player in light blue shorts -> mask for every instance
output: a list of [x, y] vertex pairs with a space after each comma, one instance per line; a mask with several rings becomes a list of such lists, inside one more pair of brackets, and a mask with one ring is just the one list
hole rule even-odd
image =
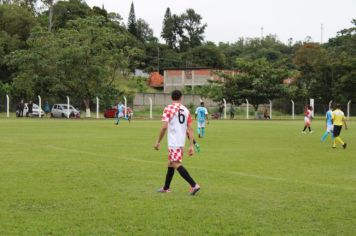
[[120, 102], [119, 104], [118, 102], [116, 116], [116, 120], [115, 124], [118, 125], [120, 121], [120, 118], [123, 117], [124, 117], [124, 105]]
[[199, 138], [203, 138], [205, 134], [205, 126], [208, 119], [208, 113], [207, 108], [204, 107], [204, 103], [202, 101], [201, 104], [199, 107], [198, 106], [195, 112], [195, 116], [197, 120], [197, 129]]
[[326, 113], [326, 131], [323, 135], [321, 139], [322, 142], [324, 142], [329, 134], [331, 134], [332, 140], [333, 138], [333, 126], [332, 115], [332, 111], [330, 108]]

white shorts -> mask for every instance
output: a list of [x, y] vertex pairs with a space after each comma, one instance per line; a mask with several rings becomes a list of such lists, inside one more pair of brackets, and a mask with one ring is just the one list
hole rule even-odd
[[310, 125], [311, 123], [311, 119], [307, 117], [305, 117], [304, 120], [306, 125]]
[[326, 131], [332, 133], [333, 131], [333, 125], [327, 125], [327, 127]]
[[124, 117], [124, 113], [120, 112], [118, 115], [119, 118]]
[[205, 120], [204, 122], [197, 122], [197, 127], [200, 128], [204, 128], [206, 124]]

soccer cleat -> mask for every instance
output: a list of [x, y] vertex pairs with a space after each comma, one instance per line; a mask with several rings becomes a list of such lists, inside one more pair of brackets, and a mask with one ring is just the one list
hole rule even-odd
[[310, 131], [309, 134], [314, 133], [314, 131]]
[[347, 143], [345, 143], [341, 146], [345, 149], [346, 149], [347, 145]]
[[169, 193], [172, 191], [170, 189], [166, 189], [166, 191], [162, 186], [161, 188], [157, 190], [157, 192], [162, 193]]
[[197, 152], [199, 153], [200, 151], [200, 145], [197, 143], [195, 143], [195, 147]]
[[201, 138], [201, 136], [202, 135], [198, 134], [198, 137]]
[[303, 131], [300, 133], [304, 134], [307, 132]]
[[196, 187], [191, 187], [190, 190], [190, 195], [194, 196], [200, 189], [200, 187], [197, 183], [195, 186]]

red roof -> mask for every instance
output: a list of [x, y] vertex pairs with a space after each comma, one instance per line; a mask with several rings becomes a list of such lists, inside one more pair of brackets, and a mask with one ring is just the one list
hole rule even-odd
[[149, 85], [152, 87], [163, 87], [164, 85], [164, 78], [163, 76], [158, 73], [160, 72], [153, 72], [150, 74], [149, 81]]

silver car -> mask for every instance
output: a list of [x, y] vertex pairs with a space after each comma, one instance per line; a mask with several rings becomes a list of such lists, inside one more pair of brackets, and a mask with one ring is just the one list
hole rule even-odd
[[[70, 105], [68, 110], [68, 104], [54, 104], [52, 107], [51, 113], [51, 117], [55, 117], [57, 118], [61, 117], [66, 118], [80, 118], [80, 112], [75, 108], [71, 105]], [[69, 110], [69, 114], [68, 112]]]
[[[39, 117], [39, 110], [41, 113], [42, 118], [44, 115], [44, 110], [43, 112], [42, 108], [38, 108], [40, 107], [36, 104], [34, 102], [32, 108], [32, 112], [31, 114], [27, 114], [28, 112], [28, 103], [24, 103], [24, 107], [23, 114], [25, 116], [35, 117]], [[18, 117], [18, 112], [20, 111], [17, 111], [16, 114]]]

